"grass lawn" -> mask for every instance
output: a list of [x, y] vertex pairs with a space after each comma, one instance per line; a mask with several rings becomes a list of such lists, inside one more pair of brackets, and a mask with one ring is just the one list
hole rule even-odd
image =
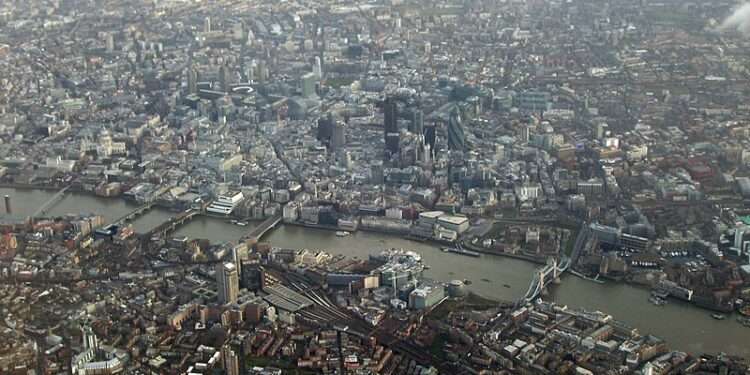
[[500, 302], [485, 298], [473, 293], [470, 293], [462, 299], [447, 299], [429, 313], [428, 318], [436, 320], [444, 320], [449, 314], [451, 312], [462, 309], [485, 310], [498, 306]]
[[473, 293], [469, 293], [465, 299], [465, 305], [475, 310], [484, 310], [499, 306], [500, 303], [494, 300], [485, 298]]
[[439, 320], [443, 320], [448, 316], [450, 312], [454, 311], [460, 306], [460, 302], [454, 299], [447, 299], [439, 305], [429, 312], [428, 317], [432, 319]]
[[282, 370], [283, 374], [300, 375], [315, 375], [320, 373], [313, 370], [307, 369], [299, 369], [295, 364], [288, 360], [262, 357], [249, 356], [247, 360], [248, 367], [258, 366], [259, 367], [274, 367]]
[[346, 86], [350, 85], [354, 82], [355, 78], [345, 78], [341, 77], [343, 78], [334, 78], [326, 79], [325, 85], [330, 87], [337, 88], [341, 88], [342, 86]]

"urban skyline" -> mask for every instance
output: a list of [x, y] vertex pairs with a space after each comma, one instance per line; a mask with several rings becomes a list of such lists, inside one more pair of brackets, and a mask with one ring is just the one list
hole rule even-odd
[[0, 4], [0, 191], [0, 314], [0, 375], [187, 374], [191, 375], [308, 374], [486, 374], [750, 374], [750, 64], [750, 2], [730, 0], [211, 0], [6, 0]]

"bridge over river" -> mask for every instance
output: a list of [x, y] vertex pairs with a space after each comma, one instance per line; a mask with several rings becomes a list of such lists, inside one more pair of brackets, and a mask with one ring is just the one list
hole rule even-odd
[[259, 240], [270, 230], [277, 226], [281, 222], [282, 218], [282, 213], [277, 213], [266, 219], [258, 225], [252, 228], [250, 232], [241, 239], [252, 239]]
[[517, 301], [517, 305], [521, 305], [530, 302], [539, 297], [550, 283], [560, 283], [560, 278], [561, 274], [567, 271], [578, 257], [589, 236], [588, 228], [585, 223], [582, 223], [574, 244], [571, 257], [563, 256], [558, 260], [554, 258], [548, 258], [547, 264], [543, 266], [535, 271], [527, 291], [523, 297]]

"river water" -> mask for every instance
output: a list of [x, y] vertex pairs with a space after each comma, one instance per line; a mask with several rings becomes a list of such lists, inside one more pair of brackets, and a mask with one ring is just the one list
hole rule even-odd
[[[649, 291], [622, 284], [598, 284], [565, 274], [561, 285], [552, 287], [547, 298], [570, 307], [601, 310], [638, 329], [642, 333], [649, 333], [667, 340], [671, 347], [694, 353], [706, 352], [711, 353], [725, 352], [750, 358], [750, 329], [739, 325], [733, 315], [722, 321], [712, 319], [708, 311], [674, 301], [664, 306], [655, 306], [648, 302]], [[273, 230], [263, 240], [279, 247], [302, 248], [361, 258], [391, 247], [410, 249], [419, 252], [430, 269], [425, 272], [425, 276], [437, 280], [468, 279], [472, 282], [469, 289], [485, 297], [513, 301], [525, 293], [536, 265], [524, 261], [496, 256], [484, 256], [476, 258], [444, 253], [435, 246], [376, 233], [358, 232], [343, 238], [335, 236], [334, 232], [286, 225]], [[48, 216], [85, 212], [99, 213], [109, 220], [119, 218], [137, 206], [118, 199], [109, 199], [77, 194], [68, 194], [62, 200], [50, 208]], [[242, 227], [217, 218], [197, 217], [176, 231], [175, 235], [209, 239], [213, 242], [237, 240], [249, 231], [253, 224]], [[11, 195], [13, 212], [9, 215], [2, 211], [0, 219], [18, 219], [28, 216], [53, 195], [54, 191], [0, 189], [0, 195]], [[136, 231], [142, 232], [164, 221], [175, 214], [167, 210], [154, 209], [132, 221]]]

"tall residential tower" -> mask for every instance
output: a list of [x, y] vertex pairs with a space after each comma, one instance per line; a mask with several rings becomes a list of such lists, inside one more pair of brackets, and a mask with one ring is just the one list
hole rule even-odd
[[219, 302], [222, 304], [236, 303], [239, 295], [239, 273], [236, 265], [232, 263], [220, 263], [217, 267], [216, 277], [218, 286]]

